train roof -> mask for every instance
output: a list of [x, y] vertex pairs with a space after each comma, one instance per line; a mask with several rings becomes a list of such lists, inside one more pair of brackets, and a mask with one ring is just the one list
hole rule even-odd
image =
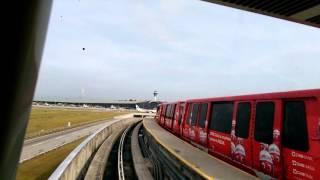
[[161, 103], [161, 105], [173, 104], [182, 103], [186, 101], [172, 101], [174, 102], [169, 102]]
[[236, 101], [247, 100], [258, 100], [275, 99], [279, 98], [280, 99], [293, 98], [312, 97], [320, 97], [320, 89], [311, 89], [307, 90], [303, 90], [291, 91], [281, 92], [263, 93], [259, 94], [243, 95], [235, 96], [215, 97], [206, 98], [194, 99], [190, 99], [185, 102], [192, 102], [211, 101], [233, 101], [238, 100]]

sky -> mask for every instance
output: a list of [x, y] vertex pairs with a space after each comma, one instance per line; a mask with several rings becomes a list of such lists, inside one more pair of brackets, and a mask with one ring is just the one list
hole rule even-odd
[[159, 93], [159, 99], [169, 101], [206, 97], [224, 96], [257, 93], [320, 88], [320, 29], [287, 21], [196, 0], [163, 0], [159, 1], [151, 0], [133, 0], [129, 1], [119, 0], [54, 0], [35, 95], [36, 100], [90, 101], [134, 99], [144, 100], [153, 98], [152, 92], [156, 89]]

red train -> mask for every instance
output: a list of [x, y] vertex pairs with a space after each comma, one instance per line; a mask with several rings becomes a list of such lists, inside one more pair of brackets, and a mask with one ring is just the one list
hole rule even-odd
[[261, 94], [188, 100], [177, 102], [161, 104], [158, 109], [155, 120], [163, 127], [177, 136], [206, 151], [210, 154], [254, 175], [264, 179], [320, 179], [320, 89], [309, 90]]

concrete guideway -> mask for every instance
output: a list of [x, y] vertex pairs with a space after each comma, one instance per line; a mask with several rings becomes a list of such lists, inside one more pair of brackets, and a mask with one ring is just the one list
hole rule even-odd
[[84, 179], [87, 180], [95, 179], [98, 180], [102, 180], [103, 178], [105, 168], [107, 164], [107, 161], [111, 152], [112, 149], [116, 141], [119, 137], [123, 131], [127, 126], [122, 126], [124, 127], [120, 127], [111, 134], [102, 144], [99, 148], [91, 161]]
[[70, 143], [81, 138], [89, 135], [93, 133], [102, 127], [113, 123], [118, 121], [122, 119], [128, 118], [133, 116], [133, 114], [125, 114], [127, 115], [123, 115], [114, 117], [114, 119], [110, 120], [95, 122], [91, 124], [88, 124], [81, 126], [50, 134], [38, 137], [31, 139], [25, 140], [24, 144], [20, 158], [20, 163], [33, 158], [47, 152], [62, 146], [68, 143]]
[[241, 170], [225, 162], [218, 159], [195, 147], [178, 138], [166, 130], [161, 127], [152, 119], [144, 119], [143, 125], [147, 133], [164, 149], [169, 152], [170, 155], [176, 158], [179, 162], [183, 164], [198, 174], [205, 179], [239, 179], [237, 180], [257, 179], [256, 177]]
[[45, 136], [47, 137], [39, 139], [38, 137], [36, 141], [31, 142], [27, 142], [23, 147], [23, 149], [20, 158], [20, 163], [27, 160], [31, 159], [37, 156], [57, 148], [81, 138], [87, 136], [91, 134], [100, 128], [108, 124], [110, 124], [119, 120], [112, 120], [108, 120], [106, 123], [105, 121], [101, 123], [83, 128], [70, 131], [63, 131], [59, 133], [59, 135]]
[[134, 129], [132, 134], [131, 141], [131, 148], [132, 158], [134, 166], [135, 172], [139, 180], [148, 180], [153, 179], [153, 178], [148, 168], [147, 163], [148, 165], [147, 159], [144, 158], [141, 151], [138, 136], [138, 132], [142, 125], [142, 123], [139, 123]]
[[25, 146], [47, 140], [48, 139], [56, 137], [76, 131], [86, 128], [96, 125], [98, 125], [104, 123], [110, 119], [106, 120], [97, 121], [92, 123], [90, 123], [74, 127], [64, 129], [64, 130], [59, 131], [47, 134], [32, 138], [29, 138], [25, 140], [23, 145]]
[[[106, 141], [110, 142], [108, 137], [112, 137], [109, 139], [112, 141], [118, 136], [111, 136], [115, 133], [119, 133], [119, 129], [121, 131], [127, 126], [140, 120], [136, 118], [127, 118], [125, 119], [119, 119], [119, 120], [109, 124], [102, 127], [87, 138], [68, 155], [66, 159], [62, 162], [49, 178], [49, 179], [53, 180], [60, 179], [72, 179], [83, 178], [85, 175], [87, 170], [86, 169], [88, 164], [97, 151], [98, 150], [98, 154], [100, 154], [98, 149], [99, 149], [101, 145]], [[97, 161], [93, 161], [93, 162], [97, 168], [103, 167], [94, 163], [106, 163]], [[96, 172], [100, 172], [100, 170], [93, 170]], [[104, 154], [103, 156], [108, 156], [108, 154]], [[109, 149], [103, 146], [101, 146], [104, 148]], [[89, 173], [92, 175], [94, 174]], [[89, 169], [90, 171], [90, 166]]]
[[[104, 173], [106, 169], [110, 154], [118, 138], [126, 128], [133, 132], [128, 135], [130, 149], [125, 151], [130, 153], [132, 157], [132, 166], [130, 171], [125, 167], [126, 171], [123, 171], [123, 176], [131, 177], [133, 170], [137, 178], [142, 179], [154, 179], [166, 177], [170, 177], [174, 179], [183, 179], [187, 177], [194, 179], [257, 179], [257, 178], [208, 154], [178, 138], [158, 125], [153, 118], [145, 118], [143, 121], [143, 128], [141, 128], [141, 123], [132, 128], [141, 118], [131, 118], [122, 119], [118, 118], [104, 123], [87, 138], [76, 148], [70, 153], [66, 159], [62, 162], [49, 179], [75, 179], [79, 178], [90, 179], [103, 179]], [[64, 137], [54, 136], [54, 139], [64, 139]], [[120, 146], [115, 146], [118, 149]], [[129, 161], [127, 160], [127, 166]]]
[[[142, 155], [138, 138], [138, 132], [142, 124], [141, 121], [137, 126], [135, 122], [131, 122], [133, 123], [125, 125], [119, 127], [110, 134], [102, 144], [94, 155], [91, 161], [87, 171], [85, 174], [85, 180], [95, 179], [98, 180], [107, 179], [112, 177], [118, 175], [119, 179], [128, 179], [132, 178], [135, 179], [134, 175], [140, 180], [146, 179], [147, 180], [153, 179], [153, 178], [147, 166], [147, 160]], [[132, 167], [131, 164], [130, 158], [128, 158], [128, 153], [130, 153], [132, 158]], [[117, 158], [109, 158], [113, 156], [117, 156]], [[111, 153], [112, 149], [114, 150], [113, 154]], [[131, 135], [131, 143], [130, 140], [130, 133]], [[130, 145], [130, 151], [128, 148]], [[105, 172], [108, 173], [106, 176]], [[118, 144], [115, 142], [118, 141]], [[137, 120], [140, 121], [140, 119]]]

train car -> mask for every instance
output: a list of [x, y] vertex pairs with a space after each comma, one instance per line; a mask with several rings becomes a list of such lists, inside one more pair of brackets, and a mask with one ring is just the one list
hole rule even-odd
[[185, 108], [182, 120], [180, 136], [189, 142], [205, 150], [210, 154], [264, 179], [274, 178], [279, 179], [318, 179], [320, 176], [320, 89], [308, 90], [236, 96], [187, 100], [185, 103]]
[[182, 121], [184, 110], [184, 105], [185, 103], [181, 101], [177, 101], [179, 102], [171, 103], [164, 103], [159, 105], [157, 109], [157, 112], [155, 118], [156, 122], [167, 129], [177, 135], [180, 135], [181, 133], [181, 126], [180, 126]]
[[161, 104], [160, 105], [160, 110], [159, 117], [156, 117], [156, 119], [162, 127], [163, 127], [170, 130], [171, 132], [171, 127], [170, 125], [173, 121], [175, 110], [176, 103], [163, 103]]
[[164, 127], [169, 130], [169, 131], [173, 133], [180, 134], [180, 125], [182, 117], [183, 107], [183, 102], [178, 101], [178, 102], [169, 103], [167, 104], [168, 108], [166, 112], [166, 116], [164, 124]]

